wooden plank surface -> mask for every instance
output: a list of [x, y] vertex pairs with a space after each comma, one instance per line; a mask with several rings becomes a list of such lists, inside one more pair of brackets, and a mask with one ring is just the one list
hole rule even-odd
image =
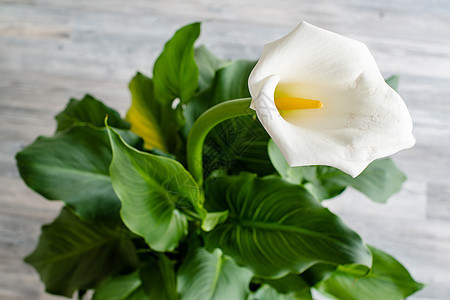
[[21, 261], [35, 247], [42, 224], [50, 222], [59, 213], [60, 203], [47, 201], [27, 188], [22, 182], [15, 167], [14, 154], [40, 135], [51, 135], [55, 127], [53, 116], [62, 109], [70, 97], [79, 97], [89, 92], [124, 114], [130, 102], [126, 85], [137, 69], [149, 75], [154, 60], [166, 41], [178, 27], [193, 21], [204, 21], [200, 41], [223, 58], [259, 58], [263, 44], [285, 35], [302, 20], [362, 41], [368, 45], [384, 75], [401, 74], [400, 92], [407, 103], [414, 121], [417, 144], [414, 148], [397, 154], [393, 157], [409, 178], [402, 191], [390, 199], [387, 205], [372, 203], [356, 192], [350, 191], [326, 204], [364, 237], [366, 241], [389, 252], [405, 264], [417, 279], [428, 285], [412, 299], [449, 299], [450, 291], [450, 91], [450, 2], [446, 0], [386, 0], [376, 1], [354, 0], [279, 1], [233, 0], [222, 1], [138, 0], [131, 1], [105, 0], [0, 0], [0, 256], [0, 299], [60, 299], [46, 294], [36, 272]]

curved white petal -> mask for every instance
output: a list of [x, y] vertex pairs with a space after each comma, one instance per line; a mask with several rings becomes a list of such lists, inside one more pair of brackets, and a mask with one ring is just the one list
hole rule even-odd
[[[286, 36], [265, 46], [261, 57], [249, 78], [249, 88], [253, 99], [251, 107], [256, 110], [258, 117], [291, 166], [318, 165], [329, 165], [340, 169], [354, 177], [363, 171], [368, 164], [374, 160], [413, 146], [415, 142], [412, 132], [412, 122], [405, 104], [398, 94], [386, 84], [368, 48], [362, 43], [302, 22], [299, 26]], [[320, 100], [324, 108], [278, 112], [274, 102], [274, 95]]]

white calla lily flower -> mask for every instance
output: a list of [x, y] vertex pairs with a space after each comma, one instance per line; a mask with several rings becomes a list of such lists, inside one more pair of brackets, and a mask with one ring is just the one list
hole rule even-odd
[[255, 110], [260, 121], [283, 154], [290, 166], [327, 165], [338, 168], [354, 177], [358, 175], [374, 160], [411, 147], [416, 143], [412, 132], [412, 122], [405, 103], [397, 93], [386, 84], [371, 54], [365, 44], [303, 22], [294, 30], [284, 37], [265, 46], [261, 57], [249, 77], [249, 87], [252, 98], [251, 108]]

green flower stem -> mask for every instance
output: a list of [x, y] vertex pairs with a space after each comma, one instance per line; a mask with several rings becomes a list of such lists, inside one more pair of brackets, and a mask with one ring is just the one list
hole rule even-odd
[[252, 114], [254, 112], [250, 108], [251, 98], [244, 98], [227, 101], [214, 106], [202, 114], [193, 125], [189, 134], [187, 145], [187, 156], [188, 168], [193, 177], [199, 184], [201, 186], [203, 179], [202, 152], [205, 138], [213, 127], [222, 122], [231, 118]]

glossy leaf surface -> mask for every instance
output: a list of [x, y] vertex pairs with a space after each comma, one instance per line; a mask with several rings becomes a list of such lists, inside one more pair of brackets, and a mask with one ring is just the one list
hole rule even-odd
[[309, 284], [297, 274], [289, 274], [283, 277], [275, 279], [270, 279], [258, 278], [258, 280], [269, 285], [279, 292], [281, 293], [300, 292], [305, 292], [305, 291], [309, 292], [310, 288]]
[[136, 272], [126, 275], [113, 277], [97, 289], [94, 294], [92, 300], [131, 300], [148, 299], [148, 298], [142, 285], [142, 282], [139, 276], [139, 271], [134, 271]]
[[198, 300], [196, 299], [212, 300], [245, 299], [249, 292], [248, 287], [252, 274], [249, 270], [238, 266], [229, 258], [223, 255], [221, 249], [216, 249], [211, 253], [203, 248], [197, 248], [190, 253], [178, 272], [178, 288], [181, 298], [187, 300]]
[[253, 294], [251, 296], [248, 300], [311, 300], [313, 299], [310, 292], [309, 288], [302, 291], [285, 293], [281, 293], [271, 286], [266, 284], [262, 286]]
[[194, 52], [194, 44], [200, 33], [200, 23], [193, 23], [178, 30], [170, 40], [166, 44], [163, 51], [156, 61], [153, 70], [153, 75], [155, 91], [155, 95], [162, 104], [172, 103], [174, 99], [178, 98], [183, 102], [189, 101], [196, 91], [198, 82], [199, 71], [195, 61]]
[[[265, 130], [261, 125], [259, 121], [251, 116], [244, 116], [223, 122], [215, 127], [208, 135], [205, 141], [203, 163], [204, 161], [204, 173], [208, 174], [217, 169], [223, 169], [232, 173], [238, 173], [241, 171], [246, 171], [255, 172], [261, 175], [267, 175], [274, 171], [269, 161], [266, 149], [269, 137]], [[250, 95], [247, 84], [248, 77], [255, 64], [255, 61], [242, 60], [238, 60], [227, 63], [216, 71], [210, 87], [194, 97], [192, 101], [187, 104], [185, 112], [186, 122], [183, 132], [186, 135], [195, 120], [204, 112], [209, 108], [219, 103], [229, 100], [248, 97]]]
[[136, 272], [126, 275], [113, 277], [98, 288], [93, 296], [93, 300], [135, 300], [146, 299], [177, 300], [175, 276], [173, 264], [165, 255], [162, 254], [155, 257], [147, 258], [145, 263]]
[[144, 289], [149, 298], [150, 299], [177, 300], [178, 298], [176, 287], [176, 278], [174, 270], [174, 263], [167, 258], [164, 254], [158, 254], [156, 258], [153, 258], [144, 264], [140, 271], [140, 277], [142, 281]]
[[[61, 200], [73, 208], [82, 217], [88, 219], [107, 219], [111, 217], [118, 219], [120, 206], [120, 202], [113, 190], [109, 174], [109, 167], [112, 155], [108, 135], [105, 128], [95, 128], [86, 125], [74, 127], [53, 137], [40, 137], [33, 143], [17, 154], [16, 158], [18, 168], [23, 179], [28, 186], [49, 200]], [[137, 141], [136, 137], [130, 136], [129, 142]], [[128, 135], [125, 131], [123, 135]]]
[[391, 256], [380, 250], [370, 246], [373, 257], [373, 264], [372, 268], [368, 273], [365, 269], [358, 265], [339, 266], [331, 275], [328, 279], [318, 283], [316, 287], [319, 291], [336, 299], [342, 299], [357, 300], [361, 299], [374, 300], [384, 299], [387, 300], [398, 300], [403, 299], [422, 288], [423, 284], [416, 282], [402, 265]]
[[199, 70], [199, 77], [198, 82], [199, 90], [201, 91], [209, 87], [215, 75], [216, 71], [223, 66], [225, 66], [228, 62], [217, 57], [209, 50], [204, 46], [202, 46], [195, 48], [194, 51], [195, 60]]
[[90, 95], [86, 95], [82, 100], [72, 99], [68, 102], [67, 107], [54, 118], [58, 121], [57, 132], [63, 131], [73, 126], [79, 125], [81, 123], [88, 123], [96, 127], [104, 127], [104, 121], [107, 115], [110, 126], [122, 129], [129, 129], [130, 124], [123, 120], [120, 116], [118, 112], [104, 104]]
[[[211, 107], [222, 102], [229, 100], [248, 97], [250, 96], [247, 84], [248, 77], [255, 64], [255, 61], [241, 60], [226, 63], [220, 68], [216, 69], [212, 79], [210, 77], [212, 68], [217, 67], [217, 64], [210, 64], [203, 73], [208, 75], [203, 75], [204, 81], [208, 80], [212, 80], [209, 86], [196, 95], [191, 102], [187, 103], [185, 113], [187, 126], [185, 130], [188, 131], [196, 119], [204, 112]], [[202, 64], [198, 65], [204, 69]], [[207, 59], [202, 59], [201, 62]]]
[[173, 250], [187, 233], [187, 215], [203, 220], [205, 213], [201, 207], [200, 193], [196, 182], [180, 163], [172, 159], [138, 151], [128, 146], [114, 130], [108, 128], [113, 151], [113, 158], [110, 169], [113, 188], [122, 203], [121, 214], [122, 219], [131, 231], [143, 237], [149, 246], [156, 251], [164, 251]]
[[123, 232], [123, 228], [114, 228], [109, 224], [95, 223], [82, 220], [67, 209], [63, 209], [62, 213], [52, 224], [43, 226], [38, 245], [34, 252], [25, 258], [25, 262], [31, 265], [39, 272], [41, 279], [45, 284], [47, 292], [70, 297], [76, 289], [87, 289], [94, 288], [104, 280], [118, 271], [128, 269], [133, 269], [137, 263], [137, 259], [134, 246], [128, 236]]
[[383, 203], [387, 201], [389, 197], [398, 192], [406, 178], [405, 174], [399, 170], [392, 160], [388, 158], [376, 160], [369, 165], [360, 175], [355, 178], [335, 168], [327, 166], [290, 167], [273, 141], [270, 141], [268, 148], [270, 158], [275, 167], [282, 178], [291, 183], [303, 185], [320, 200], [328, 199], [336, 196], [343, 192], [348, 185], [364, 194], [373, 201]]
[[337, 264], [358, 263], [366, 265], [371, 265], [371, 255], [357, 234], [348, 228], [341, 220], [319, 204], [304, 188], [287, 183], [280, 179], [272, 177], [267, 177], [261, 179], [249, 174], [243, 174], [239, 176], [227, 177], [212, 177], [206, 183], [206, 208], [210, 211], [230, 211], [228, 219], [223, 223], [218, 225], [211, 231], [205, 234], [206, 244], [209, 248], [219, 247], [239, 264], [250, 268], [257, 275], [265, 277], [279, 277], [291, 272], [302, 272], [312, 265], [319, 262], [328, 262]]
[[[144, 148], [149, 149], [156, 148], [163, 151], [167, 151], [170, 143], [170, 135], [173, 135], [176, 131], [173, 122], [169, 125], [168, 121], [175, 115], [170, 105], [163, 105], [156, 100], [153, 94], [153, 80], [138, 72], [129, 83], [129, 87], [132, 98], [132, 102], [125, 119], [131, 124], [131, 130], [144, 139]], [[163, 134], [163, 130], [169, 134], [169, 136]]]

